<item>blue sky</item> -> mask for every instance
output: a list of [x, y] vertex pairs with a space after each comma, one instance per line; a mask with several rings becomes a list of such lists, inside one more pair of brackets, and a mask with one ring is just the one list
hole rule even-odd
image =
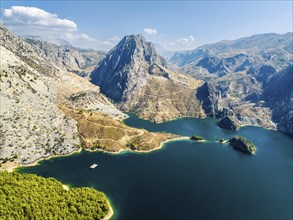
[[[1, 21], [18, 35], [32, 34], [64, 38], [76, 46], [107, 50], [114, 46], [124, 35], [141, 33], [150, 41], [158, 43], [170, 50], [182, 50], [193, 49], [207, 43], [212, 43], [226, 39], [230, 40], [261, 33], [281, 33], [292, 32], [292, 1], [13, 1], [1, 0]], [[24, 6], [22, 7], [11, 7], [13, 6]]]

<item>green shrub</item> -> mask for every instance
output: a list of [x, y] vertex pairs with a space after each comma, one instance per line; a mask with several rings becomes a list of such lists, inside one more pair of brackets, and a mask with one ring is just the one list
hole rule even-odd
[[195, 140], [199, 141], [200, 140], [204, 140], [203, 137], [196, 135], [192, 135], [190, 139], [191, 140]]

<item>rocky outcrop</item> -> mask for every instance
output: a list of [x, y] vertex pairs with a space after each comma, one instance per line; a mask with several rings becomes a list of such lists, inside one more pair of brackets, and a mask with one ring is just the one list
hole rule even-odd
[[[237, 124], [237, 126], [250, 125], [258, 126], [275, 129], [275, 125], [272, 121], [272, 113], [269, 107], [263, 105], [263, 101], [261, 101], [262, 85], [256, 80], [249, 75], [243, 74], [237, 74], [232, 77], [230, 76], [221, 77], [216, 79], [212, 79], [205, 83], [197, 90], [196, 97], [201, 102], [206, 114], [217, 118], [221, 119], [223, 118], [226, 123], [226, 116], [232, 117]], [[222, 125], [228, 129], [231, 127]]]
[[254, 154], [256, 153], [256, 149], [253, 143], [247, 139], [243, 137], [236, 136], [229, 139], [229, 144], [233, 146], [236, 149], [248, 154]]
[[240, 127], [237, 119], [233, 116], [225, 116], [219, 120], [218, 125], [223, 128], [225, 128], [231, 130], [238, 130]]
[[165, 69], [156, 64], [154, 64], [150, 66], [149, 69], [149, 74], [157, 76], [166, 77], [164, 78], [170, 79], [170, 74], [168, 72], [164, 70]]
[[91, 77], [93, 83], [101, 87], [101, 92], [111, 99], [124, 111], [132, 111], [138, 114], [140, 117], [159, 122], [183, 116], [200, 117], [206, 116], [195, 96], [196, 90], [201, 83], [200, 81], [184, 75], [173, 72], [166, 68], [166, 60], [158, 55], [152, 43], [146, 42], [144, 38], [140, 35], [131, 35], [123, 38], [120, 43], [109, 52], [106, 57], [96, 69], [92, 72]]
[[215, 85], [214, 83], [210, 82], [205, 82], [202, 86], [198, 88], [196, 95], [196, 97], [202, 104], [204, 111], [205, 109], [206, 114], [216, 117], [218, 116], [218, 112], [222, 110], [223, 106], [221, 93]]
[[272, 119], [277, 125], [278, 130], [285, 132], [293, 136], [293, 85], [293, 66], [291, 65], [281, 72], [272, 77], [267, 85], [264, 89], [262, 96], [266, 104], [272, 111]]

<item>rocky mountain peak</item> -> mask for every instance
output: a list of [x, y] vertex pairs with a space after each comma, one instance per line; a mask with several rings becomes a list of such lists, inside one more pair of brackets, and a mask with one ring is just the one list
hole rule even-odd
[[91, 77], [92, 82], [100, 87], [102, 92], [116, 102], [120, 102], [124, 99], [128, 99], [133, 91], [139, 90], [140, 88], [144, 86], [149, 76], [149, 69], [153, 64], [157, 64], [161, 66], [166, 66], [167, 62], [164, 58], [158, 55], [153, 44], [149, 42], [147, 42], [143, 36], [139, 34], [140, 35], [129, 35], [124, 37], [107, 55], [98, 67], [92, 72]]
[[156, 51], [154, 46], [151, 42], [147, 42], [144, 37], [140, 34], [136, 35], [128, 35], [123, 38], [118, 44], [117, 46], [113, 48], [110, 52], [119, 53], [123, 53], [124, 57], [133, 58], [138, 57], [144, 60], [150, 65], [151, 65], [155, 63], [162, 65], [166, 65], [166, 60], [162, 57], [160, 57]]

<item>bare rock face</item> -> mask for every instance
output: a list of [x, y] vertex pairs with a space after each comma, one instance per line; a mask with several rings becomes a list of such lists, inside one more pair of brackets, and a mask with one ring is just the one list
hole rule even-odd
[[293, 77], [293, 66], [291, 65], [282, 71], [271, 78], [264, 90], [262, 97], [265, 101], [267, 106], [272, 110], [272, 120], [276, 123], [279, 130], [287, 133], [293, 135]]
[[52, 68], [50, 64], [45, 60], [44, 60], [42, 51], [40, 50], [36, 47], [29, 44], [16, 36], [9, 31], [4, 26], [0, 24], [0, 34], [1, 32], [0, 45], [2, 46], [16, 55], [22, 61], [39, 71], [44, 75], [49, 76], [57, 76], [58, 74], [56, 68]]
[[152, 43], [146, 42], [142, 35], [130, 35], [123, 38], [120, 43], [109, 52], [106, 57], [101, 63], [98, 68], [93, 71], [91, 75], [91, 81], [95, 84], [99, 86], [104, 94], [115, 102], [127, 101], [131, 94], [138, 92], [142, 87], [146, 85], [149, 76], [148, 72], [148, 68], [155, 63], [164, 66], [166, 63], [165, 59], [159, 56], [156, 52]]
[[55, 83], [54, 79], [39, 72], [40, 67], [35, 68], [27, 63], [22, 61], [20, 57], [0, 45], [1, 59], [1, 87], [0, 98], [1, 102], [0, 115], [1, 127], [0, 144], [0, 163], [11, 161], [21, 164], [30, 164], [40, 159], [55, 155], [63, 155], [68, 154], [78, 149], [78, 145], [80, 142], [76, 127], [76, 123], [73, 119], [69, 118], [58, 108], [56, 97], [57, 97]]
[[170, 75], [167, 71], [163, 70], [165, 69], [156, 64], [154, 64], [150, 66], [149, 70], [149, 74], [156, 76], [159, 76], [164, 77], [168, 79], [170, 79]]
[[158, 55], [152, 43], [146, 42], [143, 36], [139, 35], [131, 35], [123, 38], [120, 43], [109, 52], [106, 57], [96, 69], [92, 72], [91, 77], [92, 82], [101, 87], [101, 92], [111, 99], [124, 111], [132, 111], [136, 113], [141, 117], [158, 122], [184, 116], [204, 117], [205, 114], [195, 96], [196, 90], [201, 84], [201, 82], [190, 77], [175, 73], [166, 68], [167, 63], [165, 59]]
[[231, 130], [238, 130], [240, 128], [239, 124], [237, 120], [234, 116], [224, 116], [224, 117], [220, 119], [218, 125], [223, 128], [225, 128]]
[[[239, 125], [239, 126], [246, 125], [260, 126], [267, 128], [276, 129], [275, 123], [272, 119], [272, 110], [263, 103], [265, 102], [261, 99], [262, 89], [262, 84], [249, 75], [241, 74], [238, 75], [221, 77], [221, 78], [210, 80], [201, 86], [198, 90], [196, 96], [201, 102], [204, 109], [207, 114], [220, 119], [226, 116], [234, 116]], [[230, 126], [226, 126], [224, 127], [229, 128]]]
[[106, 52], [102, 51], [98, 51], [81, 49], [73, 47], [74, 46], [66, 45], [58, 46], [51, 43], [41, 41], [29, 38], [26, 38], [25, 41], [31, 45], [37, 48], [41, 51], [43, 56], [46, 60], [62, 70], [73, 72], [82, 76], [87, 76], [99, 63], [105, 56]]

